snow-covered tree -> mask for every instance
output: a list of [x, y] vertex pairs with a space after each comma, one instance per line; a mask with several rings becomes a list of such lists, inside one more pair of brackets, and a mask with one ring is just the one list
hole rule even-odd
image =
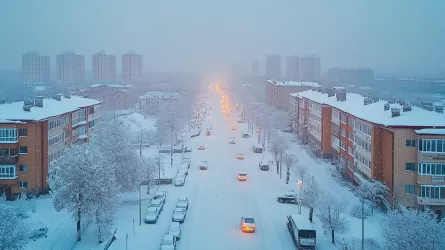
[[328, 194], [324, 194], [319, 200], [317, 214], [325, 230], [331, 233], [331, 240], [334, 245], [335, 243], [335, 233], [346, 233], [349, 229], [349, 223], [346, 219], [344, 215], [345, 209], [345, 204], [341, 201], [335, 200], [332, 195]]
[[26, 218], [28, 217], [28, 213], [31, 209], [31, 204], [30, 199], [29, 201], [24, 193], [21, 193], [15, 202], [14, 201], [15, 205], [14, 205], [17, 216], [18, 216], [21, 218]]
[[269, 148], [270, 151], [273, 155], [274, 159], [276, 163], [277, 173], [279, 173], [279, 167], [280, 155], [281, 155], [286, 151], [288, 147], [286, 142], [282, 136], [281, 136], [276, 132], [274, 132], [271, 140], [271, 144]]
[[321, 191], [319, 186], [314, 177], [310, 175], [307, 175], [303, 180], [302, 191], [301, 189], [302, 195], [302, 201], [303, 205], [309, 207], [309, 220], [312, 222], [313, 215], [314, 209], [317, 205], [317, 203], [321, 194]]
[[268, 115], [270, 127], [273, 129], [284, 129], [288, 128], [291, 123], [291, 120], [288, 113], [284, 111], [273, 108], [270, 112], [269, 110], [269, 117]]
[[29, 229], [20, 217], [15, 213], [14, 209], [2, 203], [0, 206], [0, 213], [1, 217], [0, 222], [0, 250], [19, 250], [24, 249], [27, 244], [29, 240], [28, 236]]
[[[95, 217], [101, 209], [113, 209], [113, 204], [110, 204], [110, 208], [101, 205], [108, 202], [113, 203], [114, 195], [113, 188], [117, 186], [112, 177], [107, 177], [107, 174], [114, 175], [113, 169], [104, 158], [101, 153], [95, 145], [88, 143], [73, 147], [56, 165], [57, 170], [57, 174], [54, 178], [50, 180], [50, 186], [53, 193], [53, 204], [56, 211], [60, 211], [66, 209], [70, 212], [72, 212], [77, 224], [77, 240], [81, 241], [81, 220], [85, 217]], [[104, 194], [109, 190], [110, 194]]]
[[371, 212], [373, 213], [374, 208], [378, 205], [379, 202], [383, 202], [385, 204], [389, 204], [387, 197], [388, 197], [388, 192], [389, 190], [382, 182], [374, 180], [375, 181], [368, 181], [364, 180], [359, 187], [358, 186], [357, 192], [359, 196], [362, 199], [363, 203], [366, 199], [371, 205]]
[[400, 210], [391, 210], [386, 216], [381, 227], [383, 231], [382, 234], [386, 245], [385, 249], [399, 249], [422, 250], [436, 250], [445, 249], [445, 220], [438, 221], [436, 215], [429, 210], [420, 211], [412, 209], [403, 208]]
[[107, 162], [106, 165], [111, 166], [110, 170], [114, 172], [116, 182], [121, 191], [124, 192], [133, 191], [137, 189], [138, 185], [138, 170], [140, 166], [133, 160], [137, 157], [137, 153], [134, 150], [127, 146], [131, 140], [131, 134], [124, 127], [123, 123], [117, 120], [114, 120], [109, 123], [102, 126], [92, 138], [90, 144], [94, 144], [104, 156], [104, 160]]
[[295, 155], [294, 155], [290, 153], [285, 153], [283, 159], [283, 161], [285, 165], [287, 170], [286, 173], [286, 184], [290, 183], [289, 182], [291, 171], [296, 165], [298, 162], [298, 160]]

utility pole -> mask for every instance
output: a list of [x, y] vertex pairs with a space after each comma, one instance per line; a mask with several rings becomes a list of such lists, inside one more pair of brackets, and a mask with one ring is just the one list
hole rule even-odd
[[158, 165], [158, 179], [157, 186], [157, 190], [159, 190], [160, 181], [161, 177], [161, 157], [159, 154], [157, 159], [158, 163], [157, 161]]
[[139, 188], [139, 226], [141, 226], [141, 219], [142, 221], [141, 216], [141, 191], [142, 183], [140, 183]]
[[361, 246], [361, 250], [362, 250], [366, 249], [364, 247], [364, 216], [365, 218], [364, 211], [364, 200], [365, 199], [361, 198], [362, 206], [362, 210], [361, 208], [362, 212], [362, 233]]

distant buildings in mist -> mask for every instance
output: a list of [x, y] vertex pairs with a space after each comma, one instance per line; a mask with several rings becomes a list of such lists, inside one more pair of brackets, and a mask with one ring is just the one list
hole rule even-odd
[[[56, 81], [61, 83], [72, 84], [81, 83], [85, 82], [85, 56], [76, 54], [71, 51], [56, 55]], [[51, 72], [50, 61], [50, 56], [41, 55], [36, 52], [28, 52], [22, 56], [22, 81], [25, 83], [33, 83], [38, 82], [43, 83], [47, 83], [51, 81], [50, 72]], [[116, 81], [116, 56], [107, 54], [102, 51], [92, 55], [92, 65], [93, 81]], [[122, 82], [138, 82], [143, 80], [143, 56], [131, 51], [122, 56]]]

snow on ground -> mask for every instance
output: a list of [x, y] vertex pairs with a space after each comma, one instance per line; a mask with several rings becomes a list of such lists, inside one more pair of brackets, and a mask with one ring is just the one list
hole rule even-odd
[[156, 130], [155, 125], [156, 121], [156, 117], [149, 117], [145, 118], [144, 115], [141, 114], [137, 112], [134, 112], [126, 116], [122, 116], [118, 118], [118, 119], [123, 121], [130, 131], [136, 133], [140, 131], [141, 129], [152, 130]]

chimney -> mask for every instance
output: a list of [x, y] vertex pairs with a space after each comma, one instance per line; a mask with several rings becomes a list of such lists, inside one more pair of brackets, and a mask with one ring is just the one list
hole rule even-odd
[[407, 104], [406, 101], [405, 101], [402, 99], [401, 98], [398, 102], [401, 106], [405, 106]]
[[408, 104], [402, 107], [404, 108], [403, 109], [402, 108], [403, 112], [407, 112], [412, 110], [411, 105], [408, 105]]
[[61, 95], [52, 95], [51, 98], [56, 100], [61, 101]]
[[387, 102], [384, 106], [384, 111], [386, 111], [390, 109], [390, 104], [388, 103]]
[[23, 105], [23, 110], [29, 112], [31, 111], [31, 107], [33, 106], [27, 105]]
[[35, 99], [34, 101], [34, 105], [37, 107], [43, 107], [43, 99]]
[[379, 97], [373, 97], [372, 100], [373, 103], [379, 102], [380, 98], [379, 100]]
[[390, 104], [394, 104], [396, 101], [393, 99], [391, 99], [387, 102]]
[[372, 103], [373, 103], [373, 102], [372, 98], [368, 97], [365, 97], [364, 100], [364, 105], [368, 105]]
[[433, 105], [424, 105], [423, 108], [429, 111], [433, 111], [434, 110]]
[[346, 92], [338, 92], [337, 94], [336, 92], [336, 97], [337, 101], [346, 101]]
[[328, 94], [328, 97], [332, 97], [336, 95], [335, 94], [333, 91], [331, 92], [326, 93]]
[[36, 96], [35, 100], [36, 99], [39, 100], [43, 100], [44, 98], [44, 96]]
[[71, 98], [71, 94], [67, 92], [68, 93], [64, 93], [63, 96], [65, 98], [70, 99]]
[[434, 107], [435, 112], [439, 113], [443, 113], [443, 106], [442, 105], [438, 105]]
[[30, 107], [34, 106], [34, 100], [29, 99], [25, 99], [27, 100], [24, 100], [24, 105], [26, 106], [30, 106]]
[[392, 117], [396, 117], [400, 116], [400, 108], [391, 108]]
[[428, 100], [424, 101], [421, 101], [420, 104], [422, 107], [425, 106], [430, 106], [431, 105], [432, 107], [433, 103], [432, 101], [426, 101]]

